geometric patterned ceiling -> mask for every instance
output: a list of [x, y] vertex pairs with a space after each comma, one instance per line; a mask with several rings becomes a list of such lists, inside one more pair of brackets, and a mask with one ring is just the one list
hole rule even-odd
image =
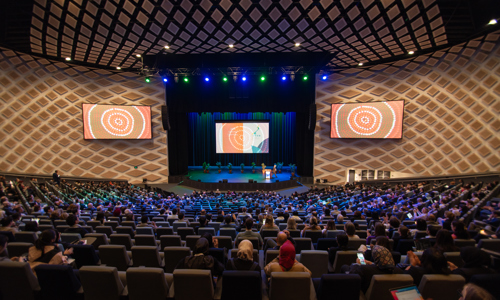
[[[345, 0], [336, 1], [316, 0], [264, 0], [260, 1], [250, 0], [233, 1], [229, 0], [57, 0], [32, 0], [29, 24], [28, 48], [30, 53], [59, 58], [71, 57], [74, 62], [102, 67], [141, 68], [141, 63], [135, 55], [153, 55], [165, 50], [169, 54], [255, 53], [306, 52], [328, 52], [334, 57], [322, 69], [335, 69], [355, 66], [359, 63], [372, 64], [405, 57], [409, 51], [419, 52], [431, 50], [451, 44], [447, 33], [454, 31], [450, 26], [459, 14], [468, 29], [462, 31], [466, 36], [478, 31], [473, 22], [473, 14], [464, 16], [464, 1], [454, 0], [456, 4], [449, 9], [449, 0]], [[4, 39], [11, 48], [22, 48], [19, 43], [8, 44], [8, 39]]]

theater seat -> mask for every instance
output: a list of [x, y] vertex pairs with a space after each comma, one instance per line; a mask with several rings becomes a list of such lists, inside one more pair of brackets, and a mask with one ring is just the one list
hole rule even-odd
[[184, 258], [191, 255], [191, 250], [187, 247], [165, 247], [164, 250], [164, 254], [165, 266], [164, 268], [166, 273], [173, 273], [174, 270], [177, 265], [181, 259], [185, 259]]
[[132, 249], [132, 255], [133, 263], [134, 267], [138, 267], [142, 266], [147, 267], [152, 267], [163, 268], [163, 263], [157, 247], [155, 246], [133, 246]]
[[16, 257], [17, 257], [28, 254], [29, 248], [33, 246], [33, 244], [31, 243], [17, 242], [7, 243], [7, 250], [9, 257], [9, 258]]
[[77, 299], [77, 293], [81, 287], [80, 280], [75, 275], [72, 267], [68, 265], [61, 265], [41, 264], [36, 267], [35, 271], [37, 275], [38, 282], [41, 288], [40, 294], [41, 300], [68, 300]]
[[319, 250], [303, 250], [300, 255], [300, 262], [312, 272], [312, 278], [320, 278], [324, 274], [328, 274], [328, 252]]
[[107, 266], [116, 267], [120, 271], [126, 271], [131, 265], [131, 261], [129, 256], [124, 245], [104, 245], [100, 247], [99, 254], [101, 261], [101, 265], [103, 264]]
[[[366, 300], [382, 300], [393, 299], [393, 298], [389, 290], [395, 288], [412, 285], [413, 283], [413, 279], [411, 275], [405, 274], [391, 274], [389, 275], [373, 275], [370, 285], [365, 295]], [[433, 299], [439, 299], [438, 297]]]
[[361, 286], [361, 277], [357, 274], [324, 274], [321, 278], [318, 289], [317, 294], [317, 300], [331, 300], [335, 299], [350, 300], [359, 300], [360, 296]]
[[340, 273], [340, 270], [343, 265], [349, 265], [356, 262], [357, 256], [358, 251], [354, 250], [349, 250], [351, 251], [337, 251], [334, 263], [332, 267], [334, 273]]
[[30, 243], [34, 244], [38, 237], [36, 234], [36, 232], [18, 232], [15, 234], [15, 238], [17, 242], [21, 242]]
[[460, 275], [442, 275], [428, 274], [423, 276], [418, 288], [424, 299], [433, 298], [431, 299], [448, 300], [458, 300], [459, 298], [458, 290], [462, 290], [465, 283], [465, 278]]
[[84, 295], [85, 300], [119, 300], [121, 296], [126, 296], [127, 293], [115, 267], [91, 266], [85, 266], [80, 268], [79, 272], [81, 283], [83, 287]]
[[178, 269], [173, 271], [174, 283], [174, 292], [175, 300], [190, 300], [194, 299], [199, 300], [214, 300], [214, 288], [211, 274], [210, 270], [182, 269]]
[[[221, 300], [230, 300], [235, 299], [235, 295], [237, 295], [237, 299], [242, 300], [258, 300], [262, 299], [262, 282], [261, 273], [257, 271], [224, 271], [222, 278], [222, 291]], [[244, 282], [246, 284], [240, 284]]]
[[21, 299], [26, 300], [35, 300], [35, 294], [40, 291], [40, 286], [28, 263], [23, 263], [8, 261], [2, 261], [0, 264], [0, 288], [3, 298], [2, 300], [17, 300]]
[[311, 278], [309, 273], [305, 272], [272, 272], [271, 277], [269, 291], [269, 300], [283, 300], [281, 299], [295, 300], [293, 299], [300, 300], [315, 299], [315, 292], [312, 286]]
[[95, 249], [93, 245], [73, 245], [73, 257], [75, 258], [75, 262], [78, 268], [80, 268], [83, 266], [92, 266], [99, 265], [99, 258], [96, 253]]
[[164, 300], [168, 297], [169, 289], [173, 283], [173, 275], [164, 273], [163, 269], [155, 268], [129, 268], [126, 273], [128, 294], [130, 300], [141, 300], [145, 299], [150, 300]]

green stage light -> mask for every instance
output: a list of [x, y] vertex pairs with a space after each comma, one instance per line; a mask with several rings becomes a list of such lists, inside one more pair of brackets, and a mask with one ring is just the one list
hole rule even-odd
[[227, 82], [228, 81], [228, 77], [224, 76], [223, 79], [224, 82]]
[[185, 76], [183, 80], [185, 80], [183, 81], [187, 83], [188, 81], [189, 83], [189, 79], [186, 77]]
[[308, 80], [308, 76], [306, 75], [304, 75], [303, 79], [304, 81]]
[[150, 83], [150, 81], [151, 81], [149, 77], [146, 77], [145, 80], [146, 83]]
[[261, 76], [260, 79], [261, 81], [265, 81], [266, 80], [265, 76]]

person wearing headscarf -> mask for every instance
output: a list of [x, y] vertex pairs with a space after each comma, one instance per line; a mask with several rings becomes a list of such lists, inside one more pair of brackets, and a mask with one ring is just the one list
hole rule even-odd
[[272, 272], [307, 272], [312, 275], [311, 271], [304, 266], [304, 265], [300, 263], [295, 259], [296, 255], [295, 248], [293, 244], [288, 240], [280, 247], [279, 256], [272, 261], [267, 265], [265, 267], [265, 272], [269, 279]]
[[175, 269], [195, 269], [210, 270], [213, 276], [220, 276], [224, 270], [224, 266], [217, 260], [210, 255], [208, 255], [209, 249], [209, 244], [208, 240], [204, 238], [200, 238], [196, 243], [195, 248], [192, 255], [186, 257], [180, 260]]
[[457, 274], [461, 275], [465, 278], [466, 282], [469, 282], [472, 276], [478, 274], [495, 274], [496, 272], [488, 267], [490, 260], [490, 256], [485, 252], [478, 248], [470, 246], [460, 248], [460, 256], [464, 262], [463, 266], [459, 268], [451, 262], [448, 262], [448, 265], [453, 274]]
[[253, 271], [262, 271], [258, 263], [253, 261], [253, 247], [252, 243], [248, 240], [242, 240], [238, 247], [237, 257], [228, 260], [226, 264], [226, 270], [232, 270]]

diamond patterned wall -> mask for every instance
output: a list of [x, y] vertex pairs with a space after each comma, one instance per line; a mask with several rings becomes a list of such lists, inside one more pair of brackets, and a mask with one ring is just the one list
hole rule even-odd
[[[62, 176], [72, 176], [98, 178], [113, 178], [126, 179], [133, 183], [142, 182], [143, 177], [152, 182], [167, 182], [168, 169], [166, 132], [162, 128], [160, 107], [164, 102], [164, 89], [162, 83], [153, 81], [148, 85], [134, 73], [115, 73], [105, 70], [89, 68], [33, 57], [0, 48], [0, 141], [0, 170], [7, 172], [38, 174], [52, 174], [57, 168]], [[111, 141], [107, 140], [93, 141], [83, 139], [82, 103], [133, 105], [152, 105], [153, 140]]]
[[[345, 182], [346, 169], [374, 169], [407, 172], [418, 175], [439, 175], [484, 172], [500, 170], [500, 34], [496, 32], [467, 43], [427, 55], [423, 55], [390, 64], [382, 64], [368, 68], [353, 68], [330, 75], [326, 82], [317, 78], [316, 98], [317, 108], [317, 124], [315, 132], [315, 145], [314, 176], [336, 183]], [[383, 101], [405, 99], [404, 136], [402, 140], [336, 139], [329, 139], [331, 103]]]

